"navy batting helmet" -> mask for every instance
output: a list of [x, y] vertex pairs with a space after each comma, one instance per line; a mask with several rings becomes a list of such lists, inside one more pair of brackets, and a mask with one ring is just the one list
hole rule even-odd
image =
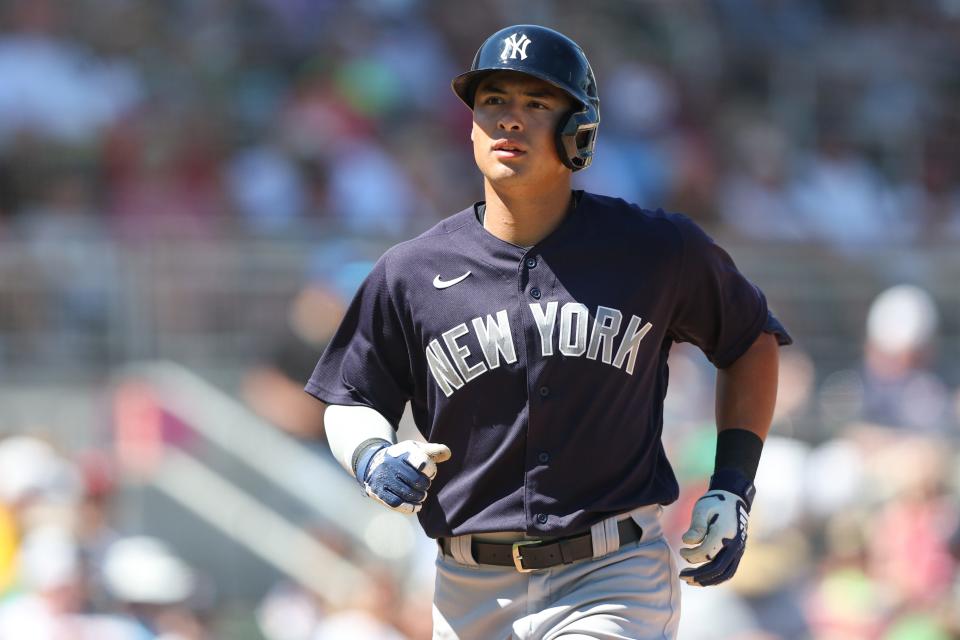
[[469, 71], [454, 78], [451, 85], [454, 91], [472, 110], [476, 87], [481, 79], [495, 71], [510, 70], [527, 74], [548, 82], [569, 94], [579, 104], [560, 121], [556, 138], [559, 157], [564, 164], [574, 171], [586, 168], [592, 162], [599, 120], [599, 100], [594, 73], [582, 49], [573, 41], [559, 32], [538, 25], [516, 25], [500, 30], [489, 37], [478, 50]]

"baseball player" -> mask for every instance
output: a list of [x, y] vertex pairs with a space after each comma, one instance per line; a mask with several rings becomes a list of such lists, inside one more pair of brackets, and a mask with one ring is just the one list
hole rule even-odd
[[[480, 48], [469, 71], [453, 79], [453, 90], [473, 112], [471, 139], [486, 198], [386, 252], [365, 280], [305, 389], [327, 405], [324, 422], [333, 454], [370, 496], [392, 510], [417, 514], [425, 533], [438, 541], [433, 637], [471, 639], [674, 638], [679, 617], [679, 578], [693, 585], [713, 585], [732, 577], [744, 551], [755, 474], [775, 402], [779, 345], [791, 338], [768, 310], [763, 294], [740, 274], [729, 257], [689, 218], [570, 188], [572, 173], [590, 166], [600, 120], [597, 86], [585, 53], [571, 39], [542, 26], [518, 25], [493, 33]], [[718, 369], [716, 465], [708, 491], [696, 504], [680, 555], [692, 565], [679, 572], [658, 521], [663, 506], [677, 500], [679, 489], [661, 443], [668, 352], [673, 342], [695, 343]], [[396, 428], [407, 401], [424, 441], [397, 441]]]

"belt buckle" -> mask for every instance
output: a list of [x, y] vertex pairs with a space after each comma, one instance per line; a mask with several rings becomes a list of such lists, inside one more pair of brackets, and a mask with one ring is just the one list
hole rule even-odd
[[512, 555], [514, 566], [519, 573], [529, 573], [535, 570], [522, 567], [522, 557], [520, 553], [520, 547], [540, 544], [543, 541], [535, 540], [531, 540], [527, 541], [520, 541], [512, 543]]

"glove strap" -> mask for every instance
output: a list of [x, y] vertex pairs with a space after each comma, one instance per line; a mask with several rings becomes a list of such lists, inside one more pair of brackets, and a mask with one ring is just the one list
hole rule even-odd
[[743, 473], [738, 470], [730, 468], [716, 470], [710, 481], [709, 490], [720, 490], [727, 491], [741, 497], [744, 501], [748, 512], [750, 511], [756, 490], [753, 484]]
[[355, 477], [362, 487], [365, 481], [369, 465], [374, 455], [380, 450], [391, 445], [390, 441], [380, 438], [371, 438], [361, 443], [355, 450], [351, 462]]

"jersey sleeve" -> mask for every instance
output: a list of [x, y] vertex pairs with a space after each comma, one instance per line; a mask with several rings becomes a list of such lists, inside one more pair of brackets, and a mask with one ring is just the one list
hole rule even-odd
[[784, 327], [768, 308], [766, 299], [762, 292], [742, 275], [727, 252], [714, 242], [699, 226], [684, 216], [676, 216], [674, 220], [683, 240], [683, 260], [678, 283], [679, 293], [670, 328], [670, 336], [677, 342], [689, 342], [699, 347], [716, 367], [725, 368], [734, 363], [753, 343], [762, 331], [775, 335], [780, 345], [790, 344], [792, 340]]
[[400, 316], [391, 296], [385, 258], [381, 258], [367, 277], [352, 301], [336, 333], [320, 358], [305, 388], [309, 394], [328, 404], [368, 406], [379, 412], [396, 427], [411, 393], [410, 361]]

